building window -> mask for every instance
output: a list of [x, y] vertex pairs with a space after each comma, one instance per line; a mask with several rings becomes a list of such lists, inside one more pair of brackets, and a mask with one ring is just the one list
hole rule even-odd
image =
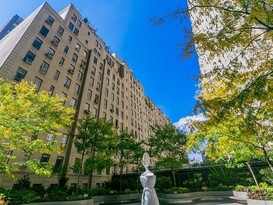
[[75, 160], [73, 168], [73, 173], [79, 173], [80, 171], [81, 159], [77, 158], [75, 158]]
[[19, 82], [23, 79], [24, 79], [27, 73], [27, 71], [21, 68], [18, 68], [18, 69], [14, 77], [14, 80], [18, 82]]
[[56, 36], [54, 36], [54, 38], [51, 42], [53, 45], [58, 46], [58, 45], [60, 41], [60, 39]]
[[115, 90], [115, 85], [116, 84], [112, 83], [112, 89]]
[[75, 23], [77, 19], [77, 17], [74, 13], [71, 17], [71, 18]]
[[93, 110], [92, 117], [95, 118], [96, 118], [97, 114], [97, 108], [94, 107]]
[[91, 74], [95, 75], [96, 69], [96, 68], [92, 66], [91, 70]]
[[90, 100], [92, 99], [92, 92], [89, 88], [87, 91], [87, 99]]
[[40, 162], [45, 163], [49, 162], [50, 155], [48, 154], [42, 154], [40, 161]]
[[61, 169], [64, 159], [65, 158], [61, 156], [57, 156], [57, 157], [54, 167], [54, 172], [60, 172], [61, 170]]
[[63, 35], [64, 31], [64, 30], [60, 25], [57, 31], [58, 35], [61, 36]]
[[59, 65], [63, 66], [62, 65], [64, 64], [65, 60], [65, 58], [61, 57], [61, 60], [59, 61]]
[[56, 51], [51, 48], [49, 48], [48, 53], [47, 51], [46, 56], [50, 59], [52, 59], [55, 53], [55, 52]]
[[50, 26], [54, 23], [54, 19], [50, 16], [48, 16], [46, 20], [46, 23], [50, 25]]
[[77, 77], [78, 80], [81, 81], [83, 77], [83, 73], [79, 71]]
[[66, 88], [69, 88], [71, 83], [71, 79], [67, 77], [66, 78], [64, 85]]
[[102, 79], [102, 75], [99, 71], [98, 76], [98, 80], [101, 81]]
[[65, 104], [67, 97], [67, 93], [63, 92], [61, 94], [61, 98], [65, 99], [63, 101], [63, 106]]
[[78, 58], [78, 55], [74, 53], [73, 52], [72, 60], [75, 62], [77, 62]]
[[67, 145], [68, 139], [68, 135], [67, 134], [63, 134], [62, 138], [61, 139], [61, 146], [64, 147]]
[[69, 43], [73, 42], [72, 41], [72, 36], [69, 35], [68, 40]]
[[79, 30], [76, 28], [74, 29], [74, 33], [77, 37], [79, 33]]
[[95, 64], [97, 64], [97, 59], [98, 58], [94, 57], [93, 62]]
[[78, 51], [80, 51], [81, 47], [81, 46], [78, 42], [75, 46], [75, 50]]
[[52, 96], [54, 92], [55, 88], [52, 84], [49, 89], [49, 94]]
[[107, 74], [109, 77], [110, 73], [110, 69], [107, 69]]
[[115, 77], [114, 73], [112, 77], [113, 81], [115, 81]]
[[99, 63], [99, 69], [101, 69], [102, 71], [103, 65], [102, 63], [101, 63]]
[[79, 19], [77, 22], [77, 24], [80, 28], [82, 24], [82, 23]]
[[33, 62], [36, 56], [35, 54], [29, 51], [28, 51], [26, 55], [23, 60], [27, 63], [30, 64]]
[[86, 51], [83, 52], [83, 56], [86, 60], [88, 56], [88, 52]]
[[36, 38], [33, 43], [32, 46], [38, 50], [39, 50], [43, 42], [41, 39], [37, 38]]
[[43, 26], [40, 31], [40, 34], [45, 37], [46, 37], [49, 31], [49, 29], [48, 29], [44, 26]]
[[107, 117], [105, 112], [102, 113], [102, 118], [106, 119], [106, 117]]
[[47, 137], [46, 142], [50, 142], [50, 143], [54, 141], [55, 140], [55, 136], [52, 134], [48, 134]]
[[89, 83], [92, 88], [94, 84], [94, 79], [92, 78], [90, 78], [90, 83]]
[[115, 94], [111, 93], [111, 98], [113, 102], [114, 100], [114, 95]]
[[77, 99], [73, 98], [72, 97], [70, 104], [71, 107], [75, 108], [77, 104]]
[[99, 95], [96, 94], [95, 97], [94, 101], [97, 105], [99, 102]]
[[108, 97], [109, 90], [107, 89], [109, 88], [105, 88], [105, 96]]
[[80, 85], [76, 84], [75, 87], [74, 92], [77, 94], [81, 93], [80, 92]]
[[109, 86], [109, 82], [110, 82], [108, 77], [107, 79], [106, 77], [106, 85]]
[[44, 61], [43, 62], [41, 65], [39, 70], [41, 74], [45, 75], [47, 73], [49, 66], [49, 64]]
[[70, 22], [68, 26], [69, 30], [71, 30], [71, 32], [74, 28], [74, 25]]
[[56, 71], [53, 78], [55, 79], [53, 80], [58, 80], [60, 75], [60, 71], [56, 70]]
[[80, 67], [85, 68], [86, 68], [86, 62], [82, 60], [81, 59]]
[[65, 46], [64, 51], [64, 53], [68, 53], [69, 47], [67, 46]]
[[36, 86], [35, 90], [38, 91], [39, 91], [41, 86], [43, 82], [43, 80], [37, 77], [35, 77], [34, 82], [34, 83]]
[[99, 91], [100, 91], [100, 83], [97, 83], [96, 90]]
[[87, 114], [91, 113], [90, 112], [90, 104], [86, 103], [85, 105], [84, 112]]
[[108, 100], [104, 99], [104, 107], [106, 110], [107, 106], [107, 101]]

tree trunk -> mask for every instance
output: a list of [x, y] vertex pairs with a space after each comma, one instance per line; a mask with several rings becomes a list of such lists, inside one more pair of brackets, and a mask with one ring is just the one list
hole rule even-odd
[[268, 164], [272, 172], [273, 172], [273, 164], [271, 160], [270, 159], [270, 158], [267, 153], [266, 149], [263, 147], [262, 150], [264, 154], [266, 161]]
[[93, 174], [93, 170], [91, 170], [89, 175], [88, 184], [88, 188], [91, 189], [92, 181]]
[[120, 192], [122, 192], [122, 188], [123, 176], [123, 167], [120, 167]]
[[77, 185], [76, 190], [76, 194], [78, 194], [79, 187], [80, 179], [82, 172], [83, 162], [84, 154], [82, 154], [81, 159], [81, 161], [79, 173], [77, 179]]
[[172, 170], [172, 174], [174, 187], [177, 187], [176, 182], [175, 172], [176, 171]]
[[259, 185], [256, 177], [252, 169], [251, 165], [247, 162], [246, 163], [246, 164], [254, 180], [257, 187], [259, 187]]

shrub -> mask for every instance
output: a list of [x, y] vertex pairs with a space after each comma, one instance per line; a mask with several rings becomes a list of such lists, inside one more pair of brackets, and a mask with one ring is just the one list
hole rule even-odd
[[35, 184], [32, 186], [32, 190], [36, 192], [41, 198], [44, 198], [44, 196], [46, 192], [44, 186], [41, 184]]
[[171, 178], [169, 177], [158, 177], [156, 183], [155, 187], [160, 191], [163, 191], [164, 189], [168, 189], [172, 188], [172, 183], [173, 185]]
[[207, 186], [202, 186], [201, 189], [201, 191], [205, 191], [204, 192], [209, 190]]
[[246, 186], [238, 185], [236, 186], [235, 186], [234, 190], [240, 192], [247, 192], [248, 190], [248, 188]]
[[14, 191], [29, 190], [31, 189], [31, 182], [29, 178], [30, 177], [24, 176], [23, 178], [19, 179], [18, 180], [16, 184], [13, 184], [12, 190]]
[[7, 203], [10, 205], [17, 205], [21, 204], [30, 203], [38, 199], [36, 192], [35, 192], [32, 190], [22, 190], [18, 191], [11, 191], [9, 192], [7, 197], [9, 202]]
[[273, 187], [268, 186], [266, 183], [262, 183], [258, 185], [260, 186], [259, 187], [255, 186], [252, 186], [248, 187], [248, 196], [250, 199], [263, 200], [273, 200]]
[[188, 193], [189, 191], [189, 189], [185, 187], [172, 187], [174, 188], [166, 189], [163, 191], [167, 194], [180, 193]]
[[66, 196], [66, 193], [64, 191], [57, 187], [54, 188], [49, 191], [47, 196], [48, 200], [53, 201], [60, 201], [65, 200]]
[[[93, 196], [98, 195], [105, 195], [112, 194], [110, 190], [111, 189], [98, 188], [96, 189], [91, 189], [89, 193], [91, 193], [89, 194]], [[113, 193], [114, 193], [114, 192], [112, 189]]]

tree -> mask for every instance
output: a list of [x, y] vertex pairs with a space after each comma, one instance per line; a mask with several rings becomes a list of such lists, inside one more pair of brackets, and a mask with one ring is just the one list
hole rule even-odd
[[[114, 163], [111, 157], [112, 151], [114, 147], [116, 131], [113, 126], [111, 122], [106, 122], [105, 119], [100, 119], [96, 120], [92, 118], [88, 117], [80, 120], [77, 128], [78, 132], [74, 136], [74, 143], [77, 150], [80, 155], [81, 153], [81, 160], [78, 168], [79, 170], [78, 181], [78, 185], [79, 183], [80, 177], [82, 173], [84, 168], [85, 172], [89, 174], [89, 181], [88, 185], [90, 189], [91, 188], [93, 172], [96, 170], [99, 171], [103, 170], [105, 168], [109, 167]], [[89, 157], [84, 161], [85, 156]]]
[[172, 125], [166, 125], [162, 126], [158, 125], [155, 125], [151, 127], [153, 134], [148, 141], [148, 146], [150, 147], [150, 151], [153, 157], [155, 157], [156, 162], [155, 166], [162, 168], [167, 168], [171, 170], [173, 177], [173, 183], [176, 188], [176, 184], [175, 171], [180, 168], [181, 168], [183, 164], [188, 163], [188, 160], [186, 150], [186, 136], [179, 130]]
[[[54, 152], [60, 151], [60, 147], [53, 143], [45, 143], [45, 141], [37, 138], [40, 134], [51, 134], [55, 136], [60, 135], [59, 131], [72, 123], [72, 116], [75, 112], [70, 108], [65, 108], [63, 105], [63, 99], [58, 96], [51, 97], [47, 92], [43, 91], [37, 93], [34, 85], [23, 81], [19, 83], [9, 83], [0, 78], [0, 137], [1, 141], [0, 148], [0, 168], [1, 172], [7, 173], [9, 176], [14, 177], [14, 172], [17, 171], [22, 166], [26, 167], [30, 170], [39, 175], [50, 175], [52, 166], [47, 163], [41, 163], [39, 159], [33, 158], [33, 153], [41, 153], [50, 154]], [[22, 161], [17, 161], [17, 155], [11, 155], [15, 151], [20, 153], [21, 157], [23, 155], [28, 160]]]
[[[273, 172], [272, 159], [270, 154], [271, 150], [272, 134], [272, 125], [273, 121], [272, 110], [272, 93], [273, 88], [272, 79], [273, 72], [272, 59], [273, 5], [271, 0], [262, 1], [258, 0], [234, 0], [230, 1], [204, 0], [188, 0], [188, 7], [178, 9], [167, 17], [181, 17], [189, 14], [192, 18], [193, 33], [190, 33], [188, 44], [184, 47], [184, 51], [188, 54], [193, 53], [196, 47], [202, 64], [208, 63], [207, 70], [203, 70], [200, 85], [201, 89], [198, 96], [199, 100], [199, 108], [209, 120], [203, 124], [199, 123], [199, 134], [192, 134], [200, 138], [193, 137], [188, 140], [196, 144], [195, 140], [199, 141], [203, 139], [208, 140], [208, 145], [207, 156], [219, 160], [232, 158], [233, 161], [247, 161], [254, 158], [261, 158], [267, 161]], [[163, 21], [164, 17], [158, 20]]]
[[141, 146], [142, 142], [138, 142], [135, 137], [131, 134], [126, 132], [121, 132], [117, 137], [117, 141], [115, 147], [116, 156], [117, 164], [119, 168], [120, 180], [120, 191], [122, 191], [122, 177], [124, 168], [129, 165], [134, 165], [138, 164], [141, 160], [144, 150]]

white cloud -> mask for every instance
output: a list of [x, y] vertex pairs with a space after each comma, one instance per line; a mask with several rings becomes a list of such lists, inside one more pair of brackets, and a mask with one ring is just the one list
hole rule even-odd
[[181, 118], [178, 122], [173, 123], [173, 125], [177, 127], [179, 129], [186, 133], [188, 133], [193, 129], [195, 129], [192, 126], [193, 122], [202, 122], [206, 121], [206, 119], [203, 114], [199, 114], [197, 115], [189, 116]]

